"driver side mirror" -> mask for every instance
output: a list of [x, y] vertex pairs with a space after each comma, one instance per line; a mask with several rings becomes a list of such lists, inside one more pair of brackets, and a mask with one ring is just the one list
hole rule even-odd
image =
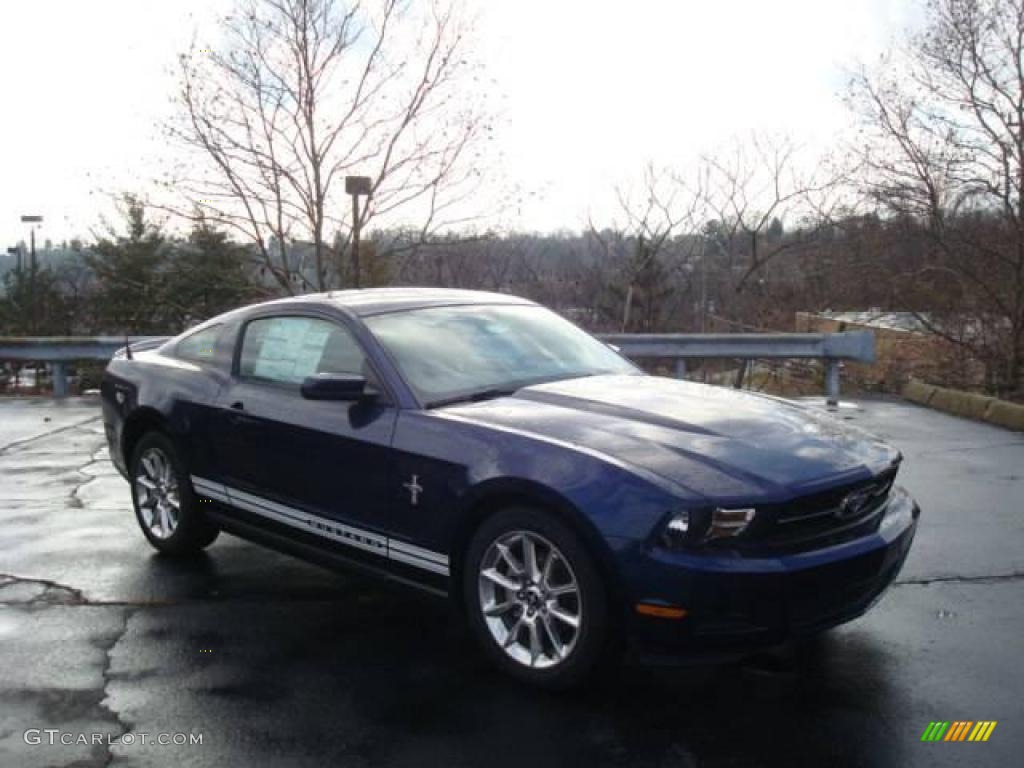
[[306, 377], [301, 384], [301, 394], [305, 399], [333, 401], [363, 401], [377, 397], [377, 390], [368, 384], [364, 377], [354, 374], [332, 373], [320, 373]]

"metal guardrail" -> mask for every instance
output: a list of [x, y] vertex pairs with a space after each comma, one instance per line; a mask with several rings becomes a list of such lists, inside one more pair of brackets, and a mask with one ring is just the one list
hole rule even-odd
[[874, 362], [874, 334], [868, 331], [837, 333], [769, 333], [657, 334], [604, 334], [600, 336], [606, 342], [620, 347], [625, 353], [641, 357], [689, 358], [726, 358], [767, 359], [798, 358], [843, 359]]
[[[844, 360], [868, 363], [875, 361], [874, 335], [870, 330], [828, 334], [817, 333], [723, 334], [604, 334], [599, 337], [631, 358], [654, 358], [676, 360], [676, 376], [683, 377], [686, 371], [686, 361], [690, 359], [737, 359], [744, 362], [737, 380], [740, 384], [748, 362], [757, 359], [821, 359], [825, 365], [826, 399], [831, 406], [838, 403], [840, 387], [840, 362]], [[7, 360], [46, 362], [52, 364], [53, 396], [62, 397], [67, 395], [67, 363], [77, 360], [109, 360], [117, 350], [129, 343], [156, 341], [168, 337], [58, 337], [0, 338], [0, 361]]]
[[166, 337], [139, 336], [129, 337], [100, 336], [96, 337], [0, 337], [0, 362], [10, 360], [50, 363], [54, 397], [67, 397], [67, 363], [80, 360], [94, 360], [109, 361], [116, 351], [128, 344], [170, 338]]
[[9, 360], [13, 359], [40, 362], [47, 362], [81, 360], [109, 360], [118, 349], [122, 348], [128, 343], [135, 344], [139, 342], [168, 339], [168, 336], [135, 336], [129, 337], [117, 336], [77, 337], [60, 336], [56, 337], [0, 337], [0, 360]]
[[837, 406], [840, 392], [840, 362], [845, 360], [867, 363], [875, 362], [875, 337], [871, 330], [835, 333], [635, 334], [602, 334], [599, 338], [619, 349], [626, 357], [671, 359], [676, 361], [676, 376], [682, 378], [686, 372], [686, 359], [737, 359], [743, 361], [737, 380], [737, 386], [741, 385], [749, 361], [759, 359], [819, 359], [824, 361], [826, 398], [829, 405]]

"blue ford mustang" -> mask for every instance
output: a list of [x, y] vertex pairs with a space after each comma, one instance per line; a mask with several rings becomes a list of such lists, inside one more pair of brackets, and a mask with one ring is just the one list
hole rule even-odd
[[122, 350], [110, 363], [102, 387], [105, 426], [112, 460], [129, 481], [136, 515], [145, 537], [161, 552], [181, 556], [208, 546], [222, 530], [328, 565], [355, 566], [454, 598], [486, 655], [517, 677], [540, 685], [563, 686], [577, 681], [627, 638], [659, 653], [769, 643], [835, 626], [863, 613], [896, 576], [909, 550], [919, 513], [916, 505], [894, 482], [901, 454], [877, 440], [821, 414], [778, 399], [646, 375], [606, 345], [535, 303], [504, 295], [433, 289], [381, 289], [303, 296], [234, 310], [158, 346]]

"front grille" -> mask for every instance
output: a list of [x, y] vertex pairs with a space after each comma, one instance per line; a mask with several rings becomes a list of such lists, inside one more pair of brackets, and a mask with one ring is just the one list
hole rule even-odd
[[811, 526], [826, 523], [826, 527], [834, 527], [836, 522], [851, 522], [866, 516], [882, 505], [888, 497], [895, 479], [896, 469], [889, 469], [868, 481], [845, 486], [800, 498], [780, 506], [774, 520], [779, 528]]
[[738, 549], [746, 553], [767, 555], [797, 552], [834, 545], [869, 533], [876, 529], [883, 514], [895, 480], [897, 468], [893, 467], [867, 480], [843, 485], [778, 504], [759, 506], [755, 523], [743, 534], [729, 542], [730, 548]]

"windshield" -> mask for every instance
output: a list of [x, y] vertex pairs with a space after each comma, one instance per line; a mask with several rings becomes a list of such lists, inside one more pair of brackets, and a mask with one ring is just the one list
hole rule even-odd
[[639, 373], [635, 367], [607, 346], [551, 311], [535, 305], [472, 305], [428, 308], [365, 317], [366, 325], [393, 357], [401, 372], [420, 400], [428, 406], [480, 395], [510, 392], [520, 387], [541, 382], [606, 373]]

